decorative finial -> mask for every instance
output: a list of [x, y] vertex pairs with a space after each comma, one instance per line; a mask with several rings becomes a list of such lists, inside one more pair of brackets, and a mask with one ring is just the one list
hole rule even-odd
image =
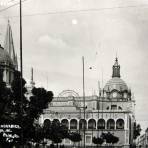
[[117, 63], [118, 59], [118, 51], [116, 49], [116, 60], [115, 60]]

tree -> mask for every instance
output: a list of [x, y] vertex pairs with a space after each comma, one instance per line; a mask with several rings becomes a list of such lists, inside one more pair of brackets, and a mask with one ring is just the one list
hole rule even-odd
[[105, 143], [110, 143], [108, 144], [112, 143], [112, 139], [113, 137], [111, 133], [109, 132], [107, 133], [102, 133], [101, 137], [107, 142]]
[[98, 148], [98, 145], [102, 145], [104, 141], [105, 140], [101, 137], [99, 137], [95, 138], [97, 137], [93, 137], [92, 142], [97, 145]]
[[133, 132], [133, 139], [136, 140], [139, 135], [140, 137], [140, 133], [142, 129], [141, 128], [140, 124], [138, 124], [135, 122], [134, 121]]
[[74, 146], [76, 142], [80, 142], [82, 139], [81, 140], [81, 135], [79, 133], [75, 132], [71, 132], [71, 134], [70, 132], [68, 137], [74, 144]]
[[119, 140], [119, 138], [118, 137], [113, 135], [112, 142], [112, 144], [114, 144], [118, 142]]
[[[21, 81], [20, 72], [16, 71], [14, 76], [14, 80], [11, 85], [11, 88], [7, 88], [5, 83], [1, 79], [0, 84], [0, 121], [4, 121], [0, 123], [1, 124], [14, 124], [19, 125], [19, 126], [23, 135], [23, 141], [20, 141], [20, 139], [16, 139], [16, 143], [20, 143], [21, 142], [25, 143], [28, 141], [38, 141], [36, 134], [40, 135], [41, 129], [36, 127], [35, 121], [38, 120], [39, 116], [44, 112], [42, 111], [48, 107], [48, 103], [52, 101], [53, 97], [53, 93], [51, 91], [47, 91], [43, 88], [33, 88], [31, 97], [27, 99], [26, 94], [27, 90], [25, 87], [26, 80], [22, 79], [22, 87], [21, 85]], [[21, 136], [19, 132], [21, 131], [14, 130], [11, 132], [14, 134], [18, 133], [20, 137]], [[22, 89], [22, 99], [21, 96], [21, 87]]]
[[54, 143], [57, 144], [57, 148], [58, 146], [58, 144], [61, 143], [64, 138], [68, 138], [69, 134], [68, 132], [68, 128], [60, 123], [58, 120], [54, 120], [51, 122], [47, 120], [46, 119], [43, 126], [44, 136], [45, 138], [50, 140]]
[[110, 144], [114, 144], [118, 142], [119, 140], [120, 139], [109, 132], [107, 133], [102, 133], [101, 137], [106, 141], [106, 143]]

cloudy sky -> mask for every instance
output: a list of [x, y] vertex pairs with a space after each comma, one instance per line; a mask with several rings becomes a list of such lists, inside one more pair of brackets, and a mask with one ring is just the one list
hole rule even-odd
[[[37, 86], [42, 86], [49, 90], [52, 90], [56, 97], [62, 91], [68, 89], [74, 90], [82, 96], [82, 56], [85, 56], [85, 85], [86, 95], [98, 94], [98, 80], [103, 87], [107, 81], [111, 78], [112, 72], [112, 67], [117, 53], [121, 69], [121, 76], [122, 78], [132, 90], [134, 94], [136, 102], [136, 118], [144, 130], [148, 125], [148, 118], [147, 114], [148, 110], [148, 100], [147, 96], [148, 84], [148, 17], [148, 0], [43, 0], [25, 0], [23, 3], [23, 64], [24, 76], [29, 82], [31, 75], [31, 67], [34, 67], [34, 79]], [[18, 1], [16, 0], [4, 0], [0, 0], [0, 42], [3, 46], [5, 36], [7, 23], [9, 18], [12, 27], [14, 40], [15, 49], [19, 57], [19, 9], [17, 5], [3, 11], [1, 11]]]

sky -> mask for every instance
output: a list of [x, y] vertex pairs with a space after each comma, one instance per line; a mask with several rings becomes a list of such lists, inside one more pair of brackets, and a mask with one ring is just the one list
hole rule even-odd
[[[114, 63], [116, 55], [117, 55], [121, 69], [121, 77], [131, 89], [136, 101], [135, 112], [137, 122], [141, 124], [143, 131], [148, 127], [148, 118], [147, 114], [148, 110], [148, 100], [147, 96], [148, 84], [148, 40], [148, 0], [62, 0], [25, 0], [22, 4], [23, 17], [22, 21], [23, 35], [23, 77], [29, 82], [31, 78], [31, 66], [34, 70], [34, 80], [37, 86], [45, 87], [47, 89], [53, 91], [55, 97], [61, 92], [68, 89], [73, 90], [82, 95], [82, 56], [84, 56], [85, 76], [85, 91], [86, 95], [98, 94], [98, 80], [102, 88], [110, 78], [111, 80], [112, 70], [112, 66]], [[12, 29], [15, 49], [19, 59], [19, 9], [18, 4], [8, 9], [5, 9], [18, 2], [18, 0], [0, 0], [0, 43], [3, 45], [6, 32], [7, 23], [9, 18]]]

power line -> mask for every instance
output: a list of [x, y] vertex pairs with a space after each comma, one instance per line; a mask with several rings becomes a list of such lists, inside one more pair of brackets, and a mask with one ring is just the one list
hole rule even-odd
[[[58, 11], [53, 11], [40, 13], [36, 13], [23, 15], [23, 17], [28, 17], [39, 16], [50, 15], [61, 14], [76, 13], [80, 13], [95, 12], [107, 10], [121, 9], [132, 8], [143, 7], [147, 7], [148, 5], [148, 4], [144, 4], [146, 5], [137, 5], [123, 6], [112, 7], [102, 8], [85, 9], [75, 10]], [[19, 5], [17, 4], [19, 3], [15, 4], [11, 6], [4, 9], [0, 10], [0, 12], [4, 11], [16, 5]], [[18, 16], [8, 16], [12, 18], [13, 17], [20, 17]], [[25, 0], [22, 2], [26, 1], [28, 0]]]
[[[16, 3], [12, 5], [10, 5], [10, 6], [0, 10], [0, 13], [9, 9], [10, 8], [15, 7], [13, 6], [19, 5], [19, 1], [18, 3]], [[21, 1], [24, 2], [28, 0], [26, 0]], [[10, 1], [9, 0], [9, 2], [10, 2]], [[19, 16], [18, 15], [18, 17], [19, 17]]]

